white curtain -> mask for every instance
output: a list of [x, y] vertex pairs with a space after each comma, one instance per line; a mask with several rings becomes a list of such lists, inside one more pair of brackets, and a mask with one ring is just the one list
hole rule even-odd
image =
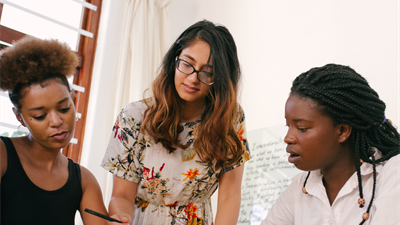
[[121, 51], [119, 55], [118, 70], [116, 75], [117, 87], [117, 91], [114, 108], [118, 114], [121, 108], [133, 100], [139, 100], [143, 98], [143, 92], [146, 88], [150, 88], [151, 83], [156, 75], [166, 48], [169, 43], [168, 40], [170, 35], [168, 23], [169, 24], [167, 8], [171, 0], [132, 0], [125, 1], [122, 40], [120, 47]]
[[[162, 59], [170, 44], [168, 9], [171, 0], [103, 0], [102, 10], [94, 65], [91, 86], [83, 146], [81, 160], [81, 165], [89, 169], [96, 177], [101, 187], [107, 208], [112, 190], [112, 178], [110, 174], [99, 166], [107, 146], [112, 127], [117, 115], [124, 106], [130, 102], [142, 99], [144, 90], [148, 88], [156, 75]], [[81, 224], [78, 218], [77, 224]]]

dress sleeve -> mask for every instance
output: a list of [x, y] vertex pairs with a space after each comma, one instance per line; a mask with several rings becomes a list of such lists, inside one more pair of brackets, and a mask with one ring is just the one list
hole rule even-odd
[[140, 159], [143, 157], [143, 148], [140, 147], [146, 144], [143, 138], [140, 142], [138, 136], [142, 136], [140, 130], [142, 119], [140, 108], [134, 103], [130, 103], [124, 108], [121, 111], [117, 118], [112, 130], [106, 152], [102, 161], [101, 166], [112, 174], [127, 180], [137, 183], [140, 181], [141, 173]]
[[222, 174], [242, 165], [245, 162], [251, 159], [249, 144], [247, 138], [247, 136], [245, 124], [245, 116], [244, 111], [240, 105], [238, 105], [238, 114], [237, 119], [235, 125], [236, 131], [240, 140], [242, 144], [242, 152], [243, 150], [242, 156], [235, 165], [228, 167], [226, 167], [222, 169], [220, 174]]

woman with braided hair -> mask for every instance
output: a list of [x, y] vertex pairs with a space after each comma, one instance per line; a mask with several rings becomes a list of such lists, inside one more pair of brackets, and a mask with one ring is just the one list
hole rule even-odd
[[1, 225], [27, 224], [61, 224], [70, 225], [74, 224], [76, 211], [79, 210], [84, 224], [105, 224], [105, 220], [83, 212], [85, 207], [102, 213], [107, 214], [103, 201], [100, 187], [95, 177], [90, 171], [69, 159], [61, 153], [61, 149], [67, 146], [73, 136], [76, 120], [75, 109], [67, 77], [73, 74], [78, 63], [77, 55], [66, 45], [55, 40], [43, 40], [33, 37], [25, 37], [1, 52], [0, 61], [1, 72], [0, 81], [0, 90], [8, 91], [10, 99], [14, 106], [12, 109], [21, 126], [27, 127], [29, 134], [25, 136], [9, 138], [0, 136], [1, 210]]
[[287, 151], [290, 155], [288, 160], [301, 170], [308, 171], [297, 175], [289, 186], [281, 195], [268, 214], [262, 225], [292, 225], [297, 224], [309, 225], [332, 224], [342, 225], [357, 224], [373, 224], [398, 225], [400, 221], [400, 158], [399, 153], [400, 149], [399, 134], [385, 115], [385, 104], [380, 100], [378, 95], [369, 85], [365, 79], [348, 66], [329, 64], [322, 67], [314, 68], [300, 75], [294, 80], [290, 95], [285, 105], [285, 114], [288, 130], [284, 140], [287, 144]]

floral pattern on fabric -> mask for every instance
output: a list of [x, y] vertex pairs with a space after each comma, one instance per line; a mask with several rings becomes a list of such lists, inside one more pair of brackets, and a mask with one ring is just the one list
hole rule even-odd
[[197, 131], [200, 121], [180, 123], [179, 140], [190, 147], [184, 150], [179, 148], [174, 153], [169, 153], [160, 143], [156, 143], [153, 138], [139, 131], [142, 124], [143, 114], [147, 107], [142, 100], [128, 104], [120, 113], [113, 127], [107, 150], [102, 162], [101, 166], [116, 176], [133, 182], [138, 183], [136, 196], [134, 224], [156, 225], [167, 224], [202, 224], [207, 225], [212, 224], [213, 220], [210, 197], [217, 189], [220, 175], [241, 165], [246, 161], [250, 159], [250, 155], [246, 135], [243, 112], [240, 107], [236, 123], [237, 133], [243, 146], [243, 153], [241, 159], [233, 166], [216, 171], [201, 161], [193, 147], [193, 143], [197, 136]]

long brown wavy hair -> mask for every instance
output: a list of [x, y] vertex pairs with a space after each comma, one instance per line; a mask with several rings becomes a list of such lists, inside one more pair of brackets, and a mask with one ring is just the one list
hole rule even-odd
[[150, 136], [154, 137], [156, 142], [161, 142], [164, 147], [171, 153], [178, 148], [187, 149], [187, 145], [180, 143], [179, 136], [179, 123], [181, 119], [182, 101], [177, 92], [174, 84], [175, 68], [175, 60], [185, 48], [189, 47], [195, 41], [200, 39], [208, 43], [211, 51], [214, 77], [214, 82], [206, 98], [204, 111], [198, 129], [197, 139], [194, 141], [193, 146], [202, 162], [216, 170], [235, 164], [240, 158], [242, 154], [242, 146], [234, 126], [238, 112], [237, 95], [238, 89], [238, 85], [241, 75], [239, 61], [237, 55], [237, 49], [233, 38], [229, 31], [223, 26], [215, 24], [209, 21], [204, 20], [196, 23], [185, 30], [172, 45], [164, 57], [161, 67], [161, 72], [154, 81], [152, 85], [153, 97], [151, 102], [146, 102], [148, 107], [144, 114], [144, 118], [142, 128], [142, 132], [147, 132]]

